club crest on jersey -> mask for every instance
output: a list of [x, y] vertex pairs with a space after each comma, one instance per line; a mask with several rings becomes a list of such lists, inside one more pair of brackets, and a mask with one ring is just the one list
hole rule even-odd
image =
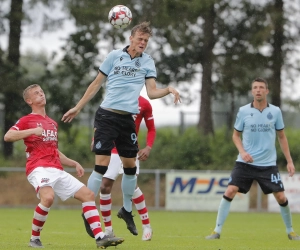
[[273, 115], [269, 112], [267, 116], [267, 117], [270, 121], [273, 117]]
[[120, 57], [120, 61], [124, 60], [123, 59], [123, 57]]
[[102, 145], [100, 141], [98, 142], [97, 142], [96, 146], [95, 144], [96, 149], [100, 149]]
[[54, 128], [54, 130], [58, 130], [57, 129], [54, 123], [52, 123], [52, 124]]
[[141, 64], [138, 58], [135, 63], [135, 66], [139, 68], [141, 65]]
[[41, 181], [41, 183], [48, 183], [50, 179], [48, 178], [42, 178]]

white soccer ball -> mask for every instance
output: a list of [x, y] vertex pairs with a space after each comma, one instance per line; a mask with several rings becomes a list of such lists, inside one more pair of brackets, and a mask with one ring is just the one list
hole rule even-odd
[[132, 18], [132, 14], [129, 8], [123, 5], [115, 5], [110, 11], [108, 15], [108, 19], [111, 24], [116, 28], [118, 29], [125, 28], [131, 23]]

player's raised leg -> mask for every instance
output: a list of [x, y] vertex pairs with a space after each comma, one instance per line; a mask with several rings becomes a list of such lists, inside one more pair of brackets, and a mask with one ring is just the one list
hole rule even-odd
[[94, 195], [92, 191], [87, 188], [87, 187], [84, 186], [81, 188], [76, 192], [74, 197], [79, 200], [82, 201], [82, 207], [83, 213], [85, 218], [89, 224], [92, 231], [96, 240], [96, 245], [101, 248], [105, 248], [109, 246], [115, 246], [122, 243], [125, 240], [121, 238], [111, 237], [105, 234], [102, 230], [101, 226], [99, 213], [96, 207], [96, 204], [94, 200]]
[[[90, 176], [89, 177], [87, 184], [87, 187], [94, 193], [94, 197], [96, 198], [99, 192], [102, 181], [103, 176], [107, 170], [107, 166], [95, 165], [94, 169]], [[89, 225], [89, 224], [85, 218], [84, 214], [82, 212], [82, 215], [81, 215], [83, 219], [85, 228], [87, 233], [90, 237], [94, 237], [94, 235]]]

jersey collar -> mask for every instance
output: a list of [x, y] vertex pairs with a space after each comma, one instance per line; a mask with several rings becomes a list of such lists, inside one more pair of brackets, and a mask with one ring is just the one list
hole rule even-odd
[[[253, 102], [255, 101], [252, 101], [251, 104], [251, 108], [254, 108]], [[269, 107], [269, 103], [267, 103], [267, 107]]]
[[[123, 47], [123, 52], [125, 52], [131, 57], [127, 50], [129, 46], [128, 44], [124, 49]], [[140, 53], [142, 54], [138, 57], [142, 57], [143, 53]], [[134, 59], [133, 57], [132, 59]], [[136, 57], [135, 56], [135, 58], [136, 58]]]

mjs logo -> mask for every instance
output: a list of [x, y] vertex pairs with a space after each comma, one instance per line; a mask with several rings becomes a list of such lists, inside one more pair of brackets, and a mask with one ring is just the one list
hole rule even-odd
[[171, 193], [181, 193], [185, 191], [186, 192], [191, 193], [204, 194], [212, 192], [216, 194], [223, 194], [228, 184], [229, 178], [227, 177], [219, 177], [221, 178], [213, 177], [209, 177], [205, 179], [199, 179], [195, 177], [192, 177], [188, 179], [187, 178], [183, 179], [182, 177], [175, 177], [175, 178], [174, 182], [171, 182]]

